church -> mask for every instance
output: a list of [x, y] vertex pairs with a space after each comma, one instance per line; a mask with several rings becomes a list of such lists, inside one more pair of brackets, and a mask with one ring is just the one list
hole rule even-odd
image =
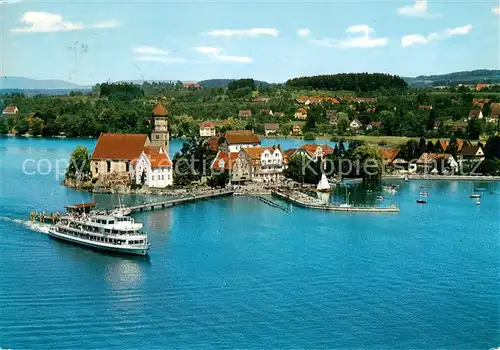
[[[173, 184], [172, 163], [168, 155], [169, 149], [168, 111], [163, 104], [159, 103], [152, 109], [153, 128], [150, 135], [144, 134], [101, 133], [98, 140], [93, 153], [90, 158], [92, 177], [96, 179], [126, 179], [131, 183], [141, 184], [151, 187], [162, 188]], [[140, 165], [140, 172], [135, 168]]]

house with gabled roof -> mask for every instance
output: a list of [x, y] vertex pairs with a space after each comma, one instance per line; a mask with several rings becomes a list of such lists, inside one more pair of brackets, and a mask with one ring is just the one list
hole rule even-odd
[[137, 160], [131, 162], [134, 166], [134, 179], [136, 184], [154, 188], [164, 188], [173, 185], [173, 178], [172, 163], [166, 151], [161, 147], [154, 146], [144, 147], [144, 148]]
[[485, 159], [484, 151], [483, 151], [482, 147], [478, 145], [474, 146], [470, 145], [466, 145], [460, 150], [459, 155], [460, 159], [463, 161], [481, 161]]
[[249, 181], [261, 183], [278, 183], [282, 181], [283, 177], [282, 173], [285, 167], [284, 156], [279, 144], [278, 146], [268, 147], [264, 147], [242, 148], [238, 155], [236, 162], [233, 168], [233, 181], [240, 182], [244, 182]]
[[214, 123], [210, 121], [205, 121], [201, 123], [200, 124], [200, 137], [210, 137], [215, 136], [216, 132], [216, 129]]
[[252, 111], [250, 110], [240, 110], [238, 114], [239, 117], [245, 118], [252, 117]]
[[278, 133], [279, 128], [279, 124], [275, 123], [265, 123], [264, 126], [265, 134], [266, 136], [275, 135]]
[[296, 155], [300, 155], [306, 157], [310, 160], [315, 161], [322, 159], [328, 155], [334, 155], [335, 149], [330, 146], [326, 144], [321, 145], [315, 144], [305, 144], [296, 149], [295, 152], [290, 156], [292, 157]]
[[261, 142], [258, 136], [254, 134], [251, 130], [238, 130], [234, 131], [227, 131], [221, 138], [219, 142], [219, 150], [232, 153], [240, 151], [243, 147], [247, 148], [260, 146]]
[[355, 119], [351, 121], [349, 125], [350, 129], [356, 130], [362, 127], [362, 126], [361, 122], [357, 119]]
[[297, 119], [306, 120], [307, 118], [307, 109], [302, 107], [300, 108], [299, 108], [295, 114], [295, 118]]
[[471, 109], [468, 118], [469, 120], [476, 119], [483, 119], [483, 115], [481, 110], [479, 109]]
[[9, 105], [3, 109], [2, 114], [5, 115], [16, 115], [19, 111], [18, 107], [14, 105]]
[[133, 175], [133, 163], [141, 154], [144, 148], [150, 146], [150, 141], [147, 134], [126, 134], [102, 133], [99, 137], [91, 157], [90, 157], [92, 177], [97, 178], [102, 175], [105, 176], [113, 173], [118, 174], [128, 174], [131, 178]]
[[210, 166], [212, 170], [223, 171], [232, 171], [237, 158], [238, 158], [239, 152], [229, 152], [219, 151]]

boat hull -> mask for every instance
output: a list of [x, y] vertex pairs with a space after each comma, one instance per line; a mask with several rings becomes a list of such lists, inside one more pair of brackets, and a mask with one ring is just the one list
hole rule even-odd
[[149, 247], [143, 247], [123, 246], [119, 247], [113, 246], [109, 244], [101, 244], [81, 239], [67, 235], [56, 232], [52, 229], [49, 229], [48, 234], [52, 237], [57, 239], [91, 248], [109, 252], [124, 254], [133, 255], [140, 255], [142, 256], [147, 255]]

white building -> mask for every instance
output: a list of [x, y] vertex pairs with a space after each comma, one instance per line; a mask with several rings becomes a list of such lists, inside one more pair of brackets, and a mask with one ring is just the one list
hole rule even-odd
[[279, 146], [277, 147], [260, 147], [244, 148], [240, 151], [233, 168], [233, 181], [249, 181], [261, 183], [277, 183], [282, 181], [283, 177], [282, 173], [285, 167], [284, 156]]
[[212, 137], [216, 135], [216, 130], [215, 126], [212, 122], [208, 121], [207, 121], [200, 123], [200, 136], [203, 137]]
[[226, 152], [233, 153], [238, 153], [243, 148], [247, 148], [256, 147], [260, 146], [261, 142], [258, 136], [249, 130], [239, 130], [235, 131], [227, 131], [221, 139], [220, 142], [220, 146], [219, 150]]
[[135, 170], [134, 179], [136, 184], [141, 184], [148, 187], [159, 188], [164, 188], [173, 184], [173, 178], [172, 163], [167, 153], [160, 147], [145, 147], [135, 163], [134, 172]]
[[352, 129], [357, 129], [361, 128], [362, 124], [361, 123], [358, 119], [354, 119], [353, 122], [352, 120], [349, 126]]

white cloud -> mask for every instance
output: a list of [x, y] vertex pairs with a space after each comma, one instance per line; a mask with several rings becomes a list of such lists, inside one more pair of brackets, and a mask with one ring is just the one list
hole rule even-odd
[[463, 35], [468, 34], [471, 29], [472, 29], [472, 25], [468, 24], [469, 25], [461, 26], [463, 27], [450, 28], [446, 30], [446, 34], [449, 36], [458, 35]]
[[411, 17], [417, 17], [428, 18], [435, 17], [439, 16], [437, 14], [433, 14], [428, 12], [428, 1], [426, 0], [415, 0], [415, 2], [411, 5], [407, 5], [400, 8], [398, 8], [398, 13], [401, 15]]
[[466, 35], [472, 30], [473, 26], [468, 24], [461, 27], [449, 28], [439, 33], [433, 32], [425, 36], [418, 34], [413, 34], [402, 37], [401, 42], [402, 46], [405, 47], [411, 46], [417, 44], [426, 44], [432, 41], [444, 39], [454, 36], [462, 35]]
[[500, 15], [500, 6], [498, 7], [496, 7], [491, 9], [492, 13], [496, 15]]
[[202, 54], [206, 55], [216, 60], [221, 61], [227, 62], [244, 63], [250, 63], [253, 61], [252, 58], [244, 56], [233, 56], [220, 54], [222, 50], [219, 48], [202, 46], [204, 47], [195, 47], [194, 49], [198, 52]]
[[277, 37], [279, 34], [278, 30], [274, 28], [253, 28], [249, 29], [226, 29], [214, 30], [206, 33], [206, 35], [216, 37], [224, 37], [243, 36], [247, 36], [251, 37], [260, 36], [264, 35]]
[[133, 49], [133, 52], [136, 53], [152, 55], [167, 55], [168, 53], [168, 51], [156, 47], [150, 46], [138, 46]]
[[425, 36], [417, 34], [411, 34], [413, 35], [409, 35], [402, 37], [401, 42], [402, 46], [405, 47], [410, 46], [416, 44], [425, 44], [429, 42], [429, 41]]
[[145, 55], [143, 56], [139, 56], [135, 58], [135, 60], [140, 61], [156, 62], [163, 63], [178, 63], [187, 62], [183, 58], [164, 56]]
[[300, 37], [308, 37], [311, 33], [310, 29], [306, 28], [302, 28], [297, 31], [297, 32]]
[[68, 21], [63, 18], [62, 15], [43, 12], [25, 12], [21, 18], [20, 21], [26, 25], [25, 27], [15, 28], [9, 30], [14, 33], [54, 32], [63, 31], [71, 31], [95, 28], [96, 29], [113, 28], [119, 26], [120, 22], [116, 20], [111, 20], [88, 25], [84, 25], [81, 23]]
[[[311, 37], [310, 40], [314, 43], [321, 46], [339, 48], [343, 49], [352, 48], [371, 48], [384, 46], [388, 44], [388, 38], [374, 38], [370, 35], [375, 31], [367, 25], [354, 25], [347, 28], [346, 32], [350, 34], [362, 34], [354, 37], [348, 37], [344, 39], [339, 39], [323, 38], [319, 39]], [[312, 32], [308, 31], [306, 35], [301, 35], [301, 30], [298, 31], [299, 36], [304, 37], [310, 37]]]

